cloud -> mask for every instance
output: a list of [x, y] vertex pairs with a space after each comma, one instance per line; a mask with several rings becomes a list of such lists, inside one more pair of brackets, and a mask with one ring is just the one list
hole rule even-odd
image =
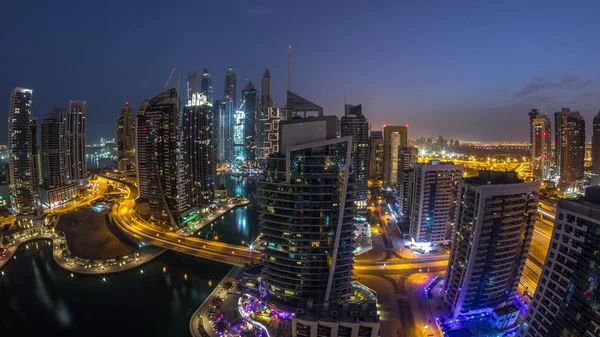
[[513, 95], [513, 98], [521, 98], [540, 91], [556, 89], [567, 90], [578, 90], [593, 83], [593, 81], [584, 81], [579, 76], [571, 75], [555, 75], [554, 79], [548, 80], [542, 77], [535, 77], [520, 90]]
[[275, 8], [261, 4], [255, 4], [248, 7], [245, 7], [244, 10], [246, 13], [254, 15], [267, 15], [272, 14], [275, 10]]
[[577, 97], [580, 99], [584, 99], [587, 98], [596, 97], [600, 95], [596, 92], [586, 92], [581, 94]]

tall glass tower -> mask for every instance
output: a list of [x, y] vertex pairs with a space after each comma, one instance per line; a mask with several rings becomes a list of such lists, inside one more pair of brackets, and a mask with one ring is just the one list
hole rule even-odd
[[85, 143], [86, 121], [86, 108], [87, 106], [85, 101], [70, 101], [67, 119], [67, 161], [69, 182], [77, 182], [85, 185], [87, 180], [87, 174], [86, 151]]
[[[204, 67], [203, 71], [200, 90], [201, 88], [201, 93], [205, 95], [207, 99], [208, 102], [212, 103], [213, 101], [213, 90], [211, 80], [211, 75], [206, 67], [205, 69]], [[193, 98], [189, 98], [187, 99], [191, 99]]]
[[32, 135], [32, 112], [31, 108], [32, 100], [32, 90], [26, 88], [16, 87], [11, 94], [9, 110], [9, 146], [10, 158], [9, 163], [11, 204], [15, 211], [19, 215], [25, 215], [34, 214], [36, 207], [36, 203], [34, 189], [34, 177], [35, 171], [32, 153], [33, 151], [32, 147], [33, 139], [36, 135]]
[[241, 109], [244, 113], [244, 133], [246, 149], [246, 154], [245, 159], [250, 162], [254, 162], [256, 158], [257, 140], [257, 121], [258, 109], [257, 91], [252, 82], [251, 81], [246, 84], [242, 93], [242, 103]]

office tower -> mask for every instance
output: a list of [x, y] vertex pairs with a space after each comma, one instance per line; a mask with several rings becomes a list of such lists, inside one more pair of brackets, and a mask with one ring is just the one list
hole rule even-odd
[[517, 177], [516, 172], [480, 171], [478, 177], [471, 177], [464, 180], [461, 190], [454, 232], [452, 238], [452, 247], [444, 287], [444, 300], [449, 307], [453, 318], [491, 311], [498, 306], [512, 302], [517, 289], [528, 253], [537, 215], [538, 196], [540, 181], [525, 183]]
[[76, 182], [85, 185], [87, 184], [87, 174], [86, 151], [85, 142], [86, 120], [86, 101], [70, 101], [67, 119], [67, 162], [68, 170], [67, 172], [69, 181]]
[[323, 124], [335, 122], [336, 116], [326, 116], [319, 122], [304, 123], [300, 120], [282, 122], [282, 136], [286, 139], [301, 139], [287, 132], [301, 129], [316, 138], [307, 142], [288, 141], [281, 149], [281, 153], [270, 156], [267, 160], [265, 180], [259, 182], [258, 195], [261, 233], [265, 244], [263, 253], [262, 288], [267, 300], [274, 304], [297, 307], [310, 302], [316, 306], [322, 306], [330, 301], [348, 299], [352, 294], [353, 237], [356, 193], [350, 172], [352, 143], [352, 137], [331, 138]]
[[42, 187], [45, 189], [51, 189], [67, 185], [67, 165], [66, 161], [67, 155], [67, 150], [66, 135], [67, 131], [66, 126], [67, 114], [65, 109], [59, 108], [55, 108], [49, 116], [43, 119], [41, 126], [41, 157], [43, 182]]
[[561, 111], [555, 113], [555, 140], [557, 167], [559, 172], [561, 183], [563, 186], [583, 179], [584, 175], [585, 137], [585, 121], [578, 111], [572, 111], [567, 108], [561, 108]]
[[256, 159], [257, 139], [257, 128], [258, 102], [257, 91], [251, 81], [246, 84], [242, 93], [242, 101], [240, 109], [244, 114], [244, 132], [246, 148], [245, 160], [252, 162]]
[[531, 142], [531, 167], [534, 175], [537, 179], [544, 180], [548, 179], [550, 174], [551, 148], [551, 124], [549, 118], [545, 115], [541, 116], [538, 112], [538, 115], [530, 121], [531, 128], [530, 133], [532, 135]]
[[36, 209], [36, 203], [34, 191], [34, 166], [32, 154], [32, 145], [34, 136], [31, 132], [32, 118], [32, 112], [31, 108], [32, 100], [32, 89], [17, 87], [11, 93], [9, 109], [8, 131], [9, 135], [9, 151], [10, 189], [11, 203], [17, 215], [29, 215], [34, 213]]
[[[398, 150], [398, 185], [399, 203], [401, 215], [406, 218], [409, 218], [412, 206], [413, 191], [415, 180], [415, 172], [414, 168], [418, 160], [418, 149], [415, 147], [400, 147]], [[410, 228], [402, 228], [403, 232], [408, 232]]]
[[267, 157], [272, 154], [279, 152], [279, 125], [282, 118], [282, 109], [273, 107], [268, 109], [268, 118], [265, 124], [265, 156]]
[[368, 168], [369, 155], [368, 151], [369, 141], [369, 125], [367, 120], [363, 114], [361, 105], [345, 105], [345, 115], [341, 119], [341, 137], [351, 136], [353, 141], [351, 172], [354, 178], [358, 199], [363, 202], [366, 208], [367, 192]]
[[40, 157], [39, 153], [38, 136], [38, 121], [37, 117], [32, 117], [30, 126], [31, 130], [31, 148], [32, 172], [33, 190], [37, 201], [39, 194], [39, 189], [42, 178], [41, 177]]
[[170, 88], [160, 93], [151, 99], [144, 109], [144, 103], [138, 114], [138, 146], [137, 150], [138, 158], [138, 185], [140, 189], [140, 198], [148, 200], [150, 217], [161, 224], [175, 226], [180, 222], [180, 214], [189, 208], [189, 204], [185, 187], [185, 181], [181, 175], [186, 175], [182, 167], [179, 143], [180, 133], [179, 95], [175, 88]]
[[384, 150], [383, 135], [383, 131], [371, 131], [369, 139], [369, 179], [378, 180], [383, 180], [383, 156]]
[[188, 73], [187, 91], [188, 95], [188, 99], [192, 99], [192, 94], [202, 92], [202, 78], [200, 74], [195, 71], [193, 71]]
[[600, 255], [598, 251], [600, 247], [600, 186], [586, 188], [585, 197], [577, 199], [559, 199], [553, 231], [547, 255], [536, 291], [519, 334], [519, 336], [536, 337], [585, 336], [598, 336], [600, 332], [600, 313], [597, 306], [597, 300], [600, 295], [597, 285], [600, 268]]
[[118, 166], [119, 170], [125, 170], [133, 168], [135, 160], [135, 121], [133, 115], [133, 110], [127, 101], [125, 105], [121, 110], [118, 122], [117, 138]]
[[39, 197], [42, 204], [47, 207], [53, 207], [71, 200], [77, 196], [78, 192], [78, 184], [68, 184], [67, 179], [67, 113], [65, 109], [59, 108], [55, 108], [48, 116], [42, 120], [41, 129], [41, 163], [43, 182], [40, 189]]
[[426, 164], [419, 164], [414, 167], [414, 195], [412, 201], [412, 209], [410, 213], [410, 234], [416, 242], [425, 242], [435, 244], [443, 244], [449, 242], [455, 220], [458, 203], [459, 193], [463, 180], [464, 165], [456, 165], [451, 162], [442, 162], [433, 160]]
[[208, 101], [206, 96], [201, 93], [192, 95], [192, 99], [188, 101], [184, 109], [182, 128], [182, 140], [184, 164], [187, 180], [187, 194], [191, 206], [194, 207], [201, 205], [207, 206], [211, 204], [214, 198], [215, 153], [212, 146], [212, 103]]
[[408, 130], [407, 126], [391, 126], [385, 125], [384, 130], [384, 183], [388, 185], [394, 185], [397, 183], [398, 171], [398, 151], [399, 147], [407, 147], [407, 134]]
[[592, 164], [591, 171], [592, 175], [591, 180], [591, 185], [596, 186], [600, 185], [600, 110], [593, 119], [592, 140]]
[[[212, 103], [213, 101], [213, 91], [211, 79], [211, 75], [208, 70], [207, 68], [203, 68], [203, 72], [201, 82], [200, 92], [205, 95], [208, 102]], [[193, 98], [187, 98], [189, 99], [187, 100], [191, 99]]]
[[235, 71], [231, 66], [227, 71], [225, 78], [225, 83], [224, 96], [225, 98], [229, 98], [233, 103], [233, 110], [231, 111], [235, 112], [237, 108], [237, 101], [236, 76]]
[[338, 118], [335, 116], [328, 116], [321, 115], [317, 116], [312, 116], [305, 118], [296, 118], [289, 120], [283, 120], [279, 122], [280, 132], [279, 137], [280, 141], [279, 146], [280, 152], [284, 155], [287, 148], [295, 145], [321, 141], [338, 137], [337, 136], [337, 122]]
[[271, 90], [271, 77], [268, 69], [266, 69], [262, 78], [262, 83], [260, 105], [257, 119], [256, 148], [256, 158], [260, 160], [266, 159], [267, 155], [267, 131], [269, 120], [272, 115], [273, 104]]

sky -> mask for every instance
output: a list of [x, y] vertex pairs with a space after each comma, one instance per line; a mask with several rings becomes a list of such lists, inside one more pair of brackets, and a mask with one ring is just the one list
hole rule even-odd
[[324, 107], [325, 114], [343, 114], [344, 99], [348, 104], [361, 104], [373, 130], [380, 130], [383, 125], [409, 125], [409, 138], [443, 136], [447, 139], [496, 141], [510, 140], [526, 141], [528, 137], [528, 111], [535, 107], [550, 115], [564, 106], [581, 112], [586, 119], [588, 140], [591, 132], [591, 121], [600, 108], [600, 28], [597, 17], [600, 1], [508, 0], [499, 1], [395, 0], [355, 1], [220, 0], [216, 1], [188, 0], [101, 0], [9, 1], [0, 12], [0, 97], [5, 96], [6, 109], [0, 109], [0, 143], [7, 143], [7, 118], [10, 93], [15, 86], [33, 88], [33, 114], [43, 118], [55, 107], [68, 107], [68, 100], [86, 100], [88, 110], [88, 142], [115, 137], [119, 112], [127, 100], [135, 107], [162, 90], [172, 69], [176, 68], [175, 78], [169, 85], [177, 85], [177, 73], [181, 74], [180, 86], [185, 95], [187, 72], [207, 68], [211, 71], [215, 99], [223, 95], [224, 77], [228, 67], [236, 68], [238, 97], [246, 81], [251, 80], [259, 89], [263, 71], [268, 68], [272, 76], [274, 102], [284, 106], [287, 87], [287, 48], [291, 43], [293, 50], [292, 91]]

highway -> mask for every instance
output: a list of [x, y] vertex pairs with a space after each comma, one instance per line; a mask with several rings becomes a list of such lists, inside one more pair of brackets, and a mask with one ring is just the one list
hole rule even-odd
[[82, 197], [79, 197], [74, 200], [69, 202], [62, 205], [57, 206], [53, 208], [45, 210], [45, 213], [51, 216], [72, 211], [84, 206], [89, 205], [94, 201], [102, 197], [107, 193], [108, 189], [108, 183], [104, 180], [97, 179], [90, 181], [91, 186], [86, 195]]

